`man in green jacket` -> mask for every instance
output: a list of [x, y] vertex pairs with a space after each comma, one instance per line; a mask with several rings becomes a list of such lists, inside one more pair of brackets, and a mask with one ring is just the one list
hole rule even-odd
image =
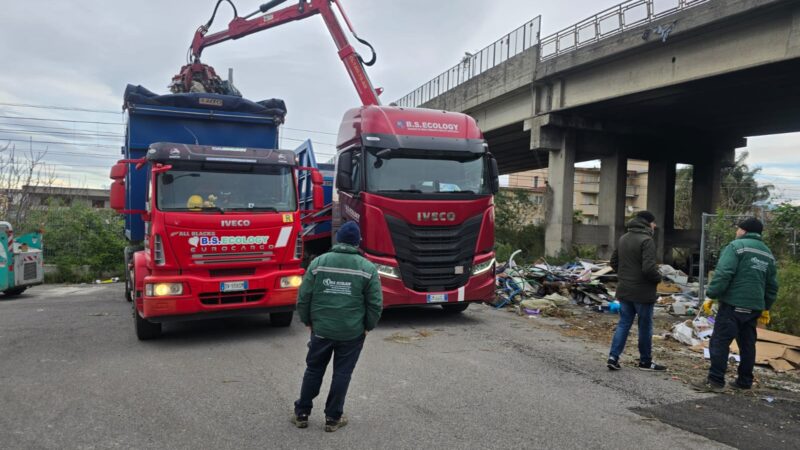
[[306, 428], [314, 399], [318, 396], [325, 371], [332, 357], [334, 371], [325, 409], [326, 422], [325, 431], [332, 432], [347, 424], [347, 420], [343, 415], [344, 402], [352, 374], [363, 346], [366, 334], [376, 326], [382, 312], [382, 291], [376, 267], [359, 254], [358, 248], [361, 238], [359, 227], [355, 222], [346, 222], [336, 234], [337, 243], [331, 251], [313, 260], [307, 269], [298, 296], [297, 309], [300, 319], [311, 331], [305, 371], [299, 399], [295, 403], [292, 421], [298, 428]]
[[[719, 300], [719, 309], [715, 318], [713, 334], [709, 344], [711, 366], [706, 380], [694, 383], [693, 387], [700, 391], [721, 392], [725, 386], [725, 379], [731, 342], [736, 339], [740, 352], [740, 362], [738, 370], [738, 377], [730, 386], [741, 389], [751, 389], [753, 381], [753, 371], [756, 355], [757, 323], [763, 316], [762, 323], [767, 324], [769, 317], [769, 310], [777, 297], [778, 287], [775, 260], [770, 250], [762, 241], [763, 224], [757, 218], [748, 218], [738, 225], [736, 239], [723, 249], [712, 280], [706, 292], [707, 298]], [[710, 306], [703, 305], [708, 310]]]

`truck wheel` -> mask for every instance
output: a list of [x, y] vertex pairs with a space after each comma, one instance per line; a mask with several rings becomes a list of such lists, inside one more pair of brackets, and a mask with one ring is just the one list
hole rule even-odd
[[137, 338], [141, 341], [155, 339], [161, 335], [162, 329], [162, 323], [153, 323], [141, 317], [135, 307], [133, 310], [133, 314], [135, 322], [135, 327]]
[[131, 270], [126, 278], [125, 283], [125, 299], [129, 302], [133, 302], [133, 287], [134, 283], [133, 279], [134, 279], [133, 271]]
[[469, 303], [459, 303], [457, 304], [445, 304], [441, 305], [445, 312], [450, 313], [460, 313], [464, 311], [469, 307]]
[[7, 296], [15, 296], [19, 295], [24, 292], [27, 288], [28, 287], [17, 287], [9, 289], [8, 289], [2, 292]]
[[288, 312], [272, 313], [270, 315], [270, 320], [271, 326], [276, 327], [286, 327], [290, 326], [293, 318], [293, 310]]

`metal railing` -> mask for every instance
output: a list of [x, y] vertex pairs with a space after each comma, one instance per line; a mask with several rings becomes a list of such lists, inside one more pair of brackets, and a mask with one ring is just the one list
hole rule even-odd
[[541, 15], [533, 19], [476, 53], [466, 53], [461, 62], [413, 91], [396, 102], [399, 106], [408, 107], [415, 107], [449, 90], [454, 88], [538, 44], [541, 24]]
[[[555, 57], [635, 27], [643, 25], [698, 5], [709, 2], [711, 0], [629, 0], [605, 10], [554, 34], [542, 39], [540, 45], [540, 61]], [[651, 31], [656, 33], [664, 41], [672, 30], [672, 25], [667, 25]]]

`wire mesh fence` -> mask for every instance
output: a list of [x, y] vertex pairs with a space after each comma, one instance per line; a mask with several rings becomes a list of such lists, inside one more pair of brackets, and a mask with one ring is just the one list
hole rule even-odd
[[[747, 215], [739, 214], [710, 214], [704, 213], [702, 219], [702, 230], [700, 246], [699, 265], [699, 282], [700, 288], [699, 295], [702, 301], [705, 297], [705, 286], [709, 280], [709, 275], [716, 267], [723, 249], [736, 238], [737, 225], [746, 218], [755, 217], [751, 214]], [[781, 260], [790, 259], [797, 260], [798, 251], [797, 246], [798, 234], [796, 228], [786, 227], [770, 227], [769, 215], [762, 213], [757, 217], [764, 225], [763, 239], [776, 258]]]

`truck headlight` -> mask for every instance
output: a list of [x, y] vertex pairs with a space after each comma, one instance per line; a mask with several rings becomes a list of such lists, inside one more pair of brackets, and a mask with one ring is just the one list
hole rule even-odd
[[391, 278], [400, 278], [400, 270], [396, 267], [380, 264], [376, 264], [377, 272], [378, 270], [379, 275], [384, 276]]
[[296, 276], [289, 276], [280, 278], [280, 287], [285, 289], [286, 288], [296, 288], [300, 286], [302, 282], [302, 277], [294, 275]]
[[145, 295], [149, 297], [178, 296], [183, 294], [183, 287], [182, 283], [159, 283], [155, 284], [145, 284]]
[[495, 262], [495, 259], [490, 259], [490, 260], [477, 264], [472, 267], [472, 274], [473, 276], [481, 274], [491, 269]]

